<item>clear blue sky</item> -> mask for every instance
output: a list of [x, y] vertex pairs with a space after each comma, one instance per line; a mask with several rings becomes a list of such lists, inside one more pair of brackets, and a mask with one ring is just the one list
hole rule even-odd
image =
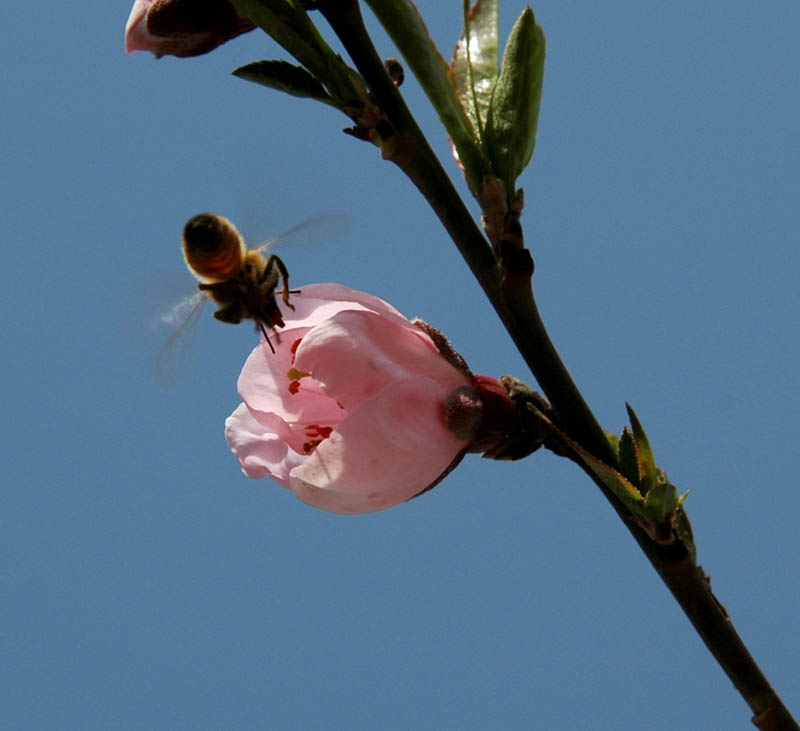
[[[4, 226], [0, 553], [0, 728], [19, 729], [747, 729], [749, 712], [596, 488], [574, 466], [546, 453], [513, 465], [469, 458], [431, 494], [384, 513], [351, 518], [317, 512], [272, 483], [245, 479], [223, 440], [223, 421], [238, 402], [235, 379], [256, 338], [250, 327], [224, 327], [205, 313], [184, 377], [166, 391], [152, 385], [158, 347], [143, 326], [192, 286], [178, 253], [180, 229], [189, 215], [208, 209], [226, 214], [263, 239], [323, 211], [346, 212], [353, 221], [348, 233], [284, 252], [295, 283], [336, 280], [371, 292], [443, 329], [476, 372], [530, 377], [463, 263], [416, 191], [369, 146], [340, 134], [347, 120], [333, 110], [236, 80], [228, 72], [243, 62], [282, 55], [268, 38], [254, 33], [191, 61], [123, 54], [122, 35], [130, 3], [3, 3], [1, 195]], [[535, 286], [542, 313], [568, 366], [604, 426], [618, 431], [630, 400], [649, 431], [659, 463], [688, 498], [701, 561], [743, 637], [790, 708], [800, 715], [800, 599], [799, 378], [800, 6], [796, 2], [612, 3], [542, 0], [533, 7], [549, 41], [537, 154], [525, 175], [527, 240], [536, 260]], [[449, 51], [459, 32], [461, 0], [421, 0], [420, 6], [438, 43]], [[412, 78], [402, 89], [452, 172], [446, 140]], [[506, 32], [524, 5], [514, 0], [500, 8]]]

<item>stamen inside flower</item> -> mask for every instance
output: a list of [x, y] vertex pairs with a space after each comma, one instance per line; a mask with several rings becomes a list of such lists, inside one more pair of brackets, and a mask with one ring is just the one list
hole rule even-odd
[[333, 431], [333, 427], [327, 426], [322, 426], [315, 424], [309, 424], [304, 427], [304, 433], [311, 439], [303, 444], [303, 450], [306, 454], [310, 454], [320, 443], [329, 437]]
[[287, 376], [289, 380], [288, 390], [290, 394], [295, 395], [298, 393], [300, 386], [300, 380], [305, 377], [307, 377], [311, 374], [292, 367], [287, 372]]
[[290, 347], [290, 351], [292, 362], [294, 364], [294, 360], [297, 348], [298, 348], [302, 340], [302, 337], [295, 340]]

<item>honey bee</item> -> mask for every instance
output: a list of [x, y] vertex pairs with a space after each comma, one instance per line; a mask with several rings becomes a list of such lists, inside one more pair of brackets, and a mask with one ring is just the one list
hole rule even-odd
[[294, 307], [290, 302], [290, 295], [300, 291], [289, 289], [289, 273], [283, 261], [274, 253], [265, 258], [263, 253], [278, 240], [274, 239], [256, 248], [249, 249], [241, 235], [232, 222], [220, 215], [201, 213], [191, 218], [184, 227], [182, 238], [182, 250], [187, 267], [198, 280], [199, 300], [194, 306], [198, 310], [206, 298], [210, 299], [219, 307], [212, 315], [222, 322], [237, 324], [244, 319], [253, 319], [273, 353], [275, 352], [268, 334], [268, 327], [278, 339], [277, 329], [286, 325], [275, 297], [279, 282], [283, 282], [280, 291], [282, 302], [293, 311]]

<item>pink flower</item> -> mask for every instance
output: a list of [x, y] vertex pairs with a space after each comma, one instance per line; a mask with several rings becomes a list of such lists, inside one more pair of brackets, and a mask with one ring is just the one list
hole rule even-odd
[[[285, 326], [274, 340], [275, 355], [263, 343], [248, 357], [237, 386], [244, 401], [226, 421], [226, 437], [245, 474], [253, 478], [269, 477], [293, 491], [300, 500], [327, 511], [350, 514], [372, 512], [398, 504], [432, 487], [474, 446], [484, 450], [506, 432], [496, 418], [486, 419], [481, 394], [486, 386], [496, 392], [497, 380], [473, 376], [436, 330], [409, 321], [387, 303], [375, 297], [335, 284], [307, 285], [291, 299], [297, 310], [284, 312]], [[490, 435], [481, 429], [483, 422], [492, 423]], [[503, 401], [493, 392], [486, 403]], [[505, 396], [505, 402], [495, 413], [511, 403]]]
[[254, 29], [255, 25], [225, 0], [135, 0], [125, 31], [125, 44], [128, 53], [138, 50], [152, 51], [158, 59], [167, 54], [181, 57], [195, 56], [209, 52], [231, 38]]

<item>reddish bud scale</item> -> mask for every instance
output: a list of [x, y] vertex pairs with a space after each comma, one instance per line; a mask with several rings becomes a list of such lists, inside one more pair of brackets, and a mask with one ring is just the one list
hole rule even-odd
[[500, 381], [489, 376], [478, 374], [474, 376], [483, 406], [481, 423], [474, 442], [467, 451], [483, 453], [497, 445], [517, 420], [517, 409]]

